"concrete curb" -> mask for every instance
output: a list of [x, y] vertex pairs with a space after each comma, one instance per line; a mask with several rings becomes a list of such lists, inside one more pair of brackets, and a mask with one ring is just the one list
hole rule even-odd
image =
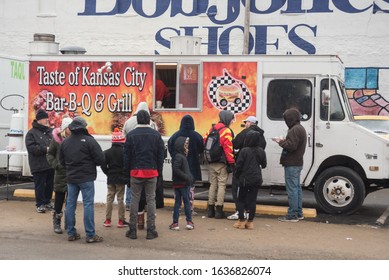
[[[284, 206], [280, 206], [264, 205], [257, 204], [256, 211], [257, 214], [268, 215], [286, 216], [288, 207]], [[35, 198], [35, 194], [34, 190], [28, 189], [16, 189], [14, 192], [14, 197]], [[316, 209], [312, 208], [303, 208], [303, 213], [306, 218], [315, 218], [317, 215]], [[207, 201], [199, 200], [194, 200], [194, 209], [205, 210], [207, 209]], [[225, 202], [223, 209], [225, 212], [235, 213], [235, 203]], [[166, 207], [174, 207], [174, 199], [170, 198], [165, 198], [164, 203]], [[54, 193], [53, 196], [54, 198]]]

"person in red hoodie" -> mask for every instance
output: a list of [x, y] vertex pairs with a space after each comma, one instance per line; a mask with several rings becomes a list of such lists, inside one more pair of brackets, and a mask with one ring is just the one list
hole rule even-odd
[[223, 208], [226, 185], [228, 177], [228, 173], [231, 173], [234, 168], [235, 160], [234, 160], [232, 140], [234, 136], [233, 131], [229, 127], [234, 119], [234, 114], [230, 111], [224, 111], [219, 112], [219, 122], [215, 125], [213, 125], [204, 137], [204, 142], [205, 144], [208, 134], [213, 130], [211, 129], [219, 130], [220, 140], [220, 144], [224, 152], [219, 162], [209, 163], [210, 179], [210, 184], [208, 202], [208, 211], [207, 216], [211, 218], [221, 219], [225, 217]]

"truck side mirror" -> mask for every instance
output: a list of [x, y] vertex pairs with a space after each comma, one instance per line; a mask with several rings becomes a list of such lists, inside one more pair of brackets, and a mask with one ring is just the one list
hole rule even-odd
[[321, 98], [321, 102], [323, 106], [328, 106], [329, 104], [330, 97], [330, 93], [329, 90], [325, 89], [323, 91], [322, 89]]

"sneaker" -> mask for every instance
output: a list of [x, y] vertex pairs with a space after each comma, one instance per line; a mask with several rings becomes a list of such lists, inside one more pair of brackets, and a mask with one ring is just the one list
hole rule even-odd
[[131, 239], [137, 239], [137, 233], [136, 229], [131, 229], [131, 228], [126, 232], [125, 236]]
[[299, 220], [304, 220], [306, 218], [302, 215], [300, 216], [299, 214], [298, 219]]
[[43, 206], [47, 209], [46, 210], [50, 211], [54, 211], [54, 207], [52, 203], [50, 203]]
[[191, 230], [195, 229], [194, 228], [194, 223], [190, 221], [188, 221], [186, 227], [186, 229]]
[[79, 236], [81, 235], [77, 233], [73, 235], [69, 235], [68, 237], [68, 241], [75, 241], [80, 239], [81, 237]]
[[129, 223], [124, 220], [119, 220], [117, 226], [118, 228], [122, 228], [130, 226], [129, 225]]
[[297, 217], [285, 216], [286, 217], [282, 217], [278, 218], [279, 221], [284, 222], [299, 222], [299, 219]]
[[197, 216], [198, 214], [196, 211], [192, 210], [192, 214], [191, 212], [192, 216]]
[[174, 230], [178, 231], [179, 230], [179, 226], [178, 223], [174, 223], [170, 225], [169, 228], [170, 230]]
[[106, 227], [111, 227], [111, 220], [110, 219], [106, 219], [103, 225]]
[[236, 212], [233, 214], [227, 217], [228, 220], [238, 220], [239, 219], [238, 212], [239, 211]]
[[103, 237], [96, 235], [94, 237], [90, 237], [86, 238], [86, 243], [92, 243], [101, 242], [103, 241]]
[[37, 206], [36, 211], [39, 213], [45, 213], [46, 211], [46, 209], [44, 205], [42, 205], [38, 207]]
[[244, 218], [247, 220], [249, 217], [249, 213], [247, 212], [244, 213]]

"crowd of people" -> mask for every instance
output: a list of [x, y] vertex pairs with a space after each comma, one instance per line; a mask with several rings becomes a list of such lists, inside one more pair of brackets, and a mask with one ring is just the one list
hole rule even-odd
[[[30, 167], [34, 180], [36, 204], [36, 211], [41, 214], [51, 210], [53, 214], [53, 231], [58, 234], [63, 233], [61, 219], [65, 216], [65, 228], [69, 242], [82, 238], [75, 227], [77, 202], [80, 191], [82, 196], [84, 215], [83, 219], [86, 243], [103, 242], [103, 237], [97, 235], [95, 229], [94, 208], [95, 182], [97, 175], [97, 167], [100, 166], [107, 178], [107, 200], [104, 227], [112, 227], [113, 200], [117, 199], [117, 227], [122, 228], [128, 227], [125, 236], [131, 239], [137, 239], [137, 231], [146, 228], [146, 239], [153, 239], [159, 237], [155, 225], [156, 209], [163, 207], [162, 169], [167, 152], [162, 138], [155, 123], [151, 120], [147, 102], [141, 102], [133, 116], [126, 121], [122, 132], [116, 127], [112, 133], [112, 146], [104, 152], [94, 137], [89, 134], [86, 121], [80, 115], [72, 119], [65, 115], [62, 120], [61, 126], [53, 129], [49, 127], [48, 114], [43, 110], [37, 111], [32, 127], [27, 133], [25, 143], [27, 148]], [[193, 218], [196, 214], [194, 207], [195, 182], [201, 180], [200, 155], [210, 150], [209, 137], [217, 131], [217, 144], [214, 149], [220, 149], [220, 156], [209, 160], [210, 183], [207, 212], [209, 218], [222, 219], [226, 217], [223, 208], [228, 175], [232, 173], [232, 193], [237, 212], [226, 218], [237, 221], [232, 226], [238, 229], [253, 229], [258, 191], [262, 184], [262, 169], [267, 167], [265, 131], [258, 126], [258, 119], [252, 115], [243, 121], [245, 128], [235, 136], [230, 126], [234, 120], [234, 113], [224, 110], [219, 113], [219, 122], [212, 125], [204, 136], [196, 132], [194, 120], [190, 115], [185, 115], [181, 120], [179, 130], [168, 139], [167, 147], [172, 159], [172, 185], [175, 197], [174, 207], [170, 229], [179, 230], [179, 214], [183, 205], [186, 222], [185, 228], [192, 231], [195, 227]], [[282, 149], [280, 164], [284, 167], [286, 188], [288, 195], [289, 206], [287, 215], [278, 220], [289, 222], [297, 222], [303, 218], [300, 179], [307, 137], [304, 127], [300, 124], [301, 114], [297, 109], [293, 108], [284, 111], [284, 120], [289, 129], [286, 138], [273, 138]], [[126, 208], [130, 212], [128, 223], [125, 218]], [[53, 189], [55, 193], [54, 205], [51, 204]]]

